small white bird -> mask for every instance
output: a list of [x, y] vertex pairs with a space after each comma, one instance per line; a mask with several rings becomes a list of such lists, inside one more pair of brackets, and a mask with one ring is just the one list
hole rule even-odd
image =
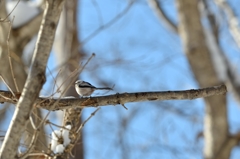
[[81, 96], [89, 96], [96, 90], [112, 90], [112, 88], [106, 87], [98, 88], [94, 86], [87, 82], [81, 80], [77, 80], [75, 83], [75, 88], [77, 93]]

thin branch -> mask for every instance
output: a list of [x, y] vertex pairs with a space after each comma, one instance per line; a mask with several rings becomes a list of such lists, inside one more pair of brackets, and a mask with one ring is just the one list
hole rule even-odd
[[10, 87], [6, 82], [2, 75], [0, 73], [0, 77], [5, 84], [8, 88], [14, 97], [16, 97], [15, 93], [14, 93]]
[[34, 117], [30, 116], [30, 121], [32, 126], [34, 130], [37, 130], [37, 128], [33, 120], [33, 118]]
[[71, 79], [70, 84], [71, 85], [67, 85], [69, 86], [65, 88], [61, 94], [62, 94], [61, 96], [65, 94], [65, 93], [74, 82], [76, 76], [82, 72], [87, 65], [91, 60], [94, 56], [95, 58], [95, 53], [92, 53], [92, 54], [83, 66], [80, 66], [72, 72], [70, 76], [63, 81], [62, 84], [61, 84], [56, 92], [60, 91], [59, 90], [63, 85], [69, 78]]
[[51, 122], [48, 120], [46, 120], [45, 123], [47, 124], [54, 125], [56, 127], [61, 128], [66, 130], [70, 130], [64, 127], [65, 126], [60, 126]]
[[210, 4], [208, 2], [210, 1], [206, 0], [203, 0], [202, 2], [203, 6], [201, 10], [201, 14], [205, 15], [209, 22], [211, 30], [212, 30], [214, 37], [215, 38], [217, 43], [219, 44], [219, 24], [217, 22], [217, 18], [215, 14], [214, 14], [212, 10], [210, 10]]
[[22, 155], [21, 155], [20, 159], [24, 159], [29, 156], [29, 155], [32, 151], [34, 147], [36, 144], [36, 142], [38, 138], [39, 134], [39, 130], [34, 130], [34, 133], [29, 146], [26, 152]]
[[71, 151], [72, 151], [73, 147], [76, 145], [79, 140], [80, 136], [81, 138], [81, 134], [80, 132], [81, 130], [84, 126], [97, 112], [98, 110], [99, 112], [100, 108], [99, 106], [92, 114], [91, 112], [91, 115], [80, 125], [76, 131], [72, 132], [69, 133], [74, 133], [74, 138], [70, 139], [72, 140], [70, 144], [69, 144], [65, 150], [67, 152], [73, 157], [74, 156]]
[[[56, 76], [56, 79], [55, 79], [50, 69], [49, 68], [48, 66], [47, 69], [49, 71], [50, 75], [52, 78], [54, 82], [54, 87], [53, 85], [52, 94], [54, 92], [55, 88], [56, 85], [57, 89], [58, 90], [59, 90], [59, 86], [57, 84], [56, 80], [57, 79], [59, 74], [60, 74], [61, 70], [62, 69], [59, 70]], [[56, 91], [56, 93], [57, 93], [57, 92]]]
[[96, 12], [98, 16], [98, 18], [100, 25], [103, 25], [103, 19], [100, 7], [99, 6], [97, 1], [95, 0], [91, 0], [92, 3], [95, 8]]
[[[2, 98], [8, 100], [9, 101], [13, 100], [0, 94], [0, 98], [1, 96]], [[2, 104], [2, 103], [1, 102], [1, 104]]]
[[[6, 19], [10, 16], [17, 6], [19, 4], [20, 0], [18, 0], [14, 7], [11, 11], [4, 19], [0, 19], [0, 22], [5, 22]], [[1, 0], [0, 2], [1, 4]]]
[[7, 41], [8, 55], [9, 62], [11, 73], [14, 83], [15, 87], [17, 91], [18, 92], [19, 92], [19, 88], [18, 88], [15, 76], [13, 70], [12, 62], [10, 54], [10, 49], [9, 45], [10, 37], [12, 26], [12, 24], [14, 20], [15, 16], [14, 15], [12, 21], [10, 21], [10, 25], [8, 34]]
[[134, 3], [134, 0], [131, 0], [126, 8], [115, 17], [107, 23], [106, 24], [101, 26], [97, 29], [84, 39], [81, 43], [82, 45], [89, 41], [91, 39], [105, 29], [109, 27], [116, 22], [121, 18], [127, 13]]
[[159, 19], [164, 21], [164, 22], [167, 26], [168, 27], [173, 31], [176, 33], [178, 33], [178, 28], [168, 17], [164, 11], [161, 6], [160, 1], [156, 0], [148, 0], [148, 3], [150, 7], [154, 10], [156, 14]]
[[127, 110], [129, 109], [123, 104], [122, 103], [122, 107]]
[[32, 158], [30, 157], [38, 159], [43, 158], [51, 158], [53, 157], [48, 154], [43, 152], [38, 152], [40, 153], [34, 153], [28, 154], [29, 157]]
[[21, 44], [23, 43], [25, 47], [26, 43], [25, 45], [26, 42], [24, 41], [30, 41], [28, 40], [33, 38], [31, 37], [33, 37], [38, 33], [41, 23], [43, 16], [43, 11], [39, 11], [38, 15], [37, 15], [34, 17], [29, 21], [23, 25], [18, 27], [19, 28], [15, 28], [11, 31], [14, 32], [11, 34], [17, 35], [17, 39], [13, 39], [15, 40]]
[[[55, 99], [37, 98], [36, 102], [35, 102], [37, 107], [45, 109], [54, 111], [58, 110], [62, 110], [70, 108], [75, 108], [94, 107], [111, 105], [115, 105], [128, 103], [133, 102], [149, 101], [168, 100], [190, 100], [199, 98], [203, 98], [216, 95], [222, 95], [226, 93], [227, 89], [225, 85], [219, 85], [221, 86], [217, 86], [200, 89], [196, 89], [179, 91], [174, 91], [152, 92], [147, 92], [127, 93], [117, 94], [105, 96], [90, 97], [78, 98], [71, 98]], [[0, 94], [11, 99], [13, 98], [12, 94], [8, 91], [0, 91]], [[15, 105], [16, 101], [12, 100], [9, 101], [8, 99], [0, 97], [0, 103], [5, 102], [14, 103]]]
[[34, 130], [34, 133], [30, 144], [27, 150], [27, 151], [19, 158], [24, 159], [29, 156], [33, 149], [36, 144], [40, 131], [40, 129], [45, 122], [47, 122], [46, 120], [50, 113], [50, 110], [45, 116], [45, 117], [37, 127], [33, 120], [31, 115], [30, 117], [30, 121]]
[[100, 110], [100, 107], [99, 107], [92, 113], [91, 114], [80, 126], [77, 130], [76, 133], [79, 133], [80, 131], [91, 118]]
[[228, 19], [228, 21], [227, 21], [229, 26], [230, 32], [231, 33], [233, 38], [238, 46], [239, 48], [240, 46], [240, 29], [238, 19], [236, 14], [230, 6], [226, 0], [214, 0], [214, 1], [218, 6], [222, 8], [222, 9], [225, 13]]

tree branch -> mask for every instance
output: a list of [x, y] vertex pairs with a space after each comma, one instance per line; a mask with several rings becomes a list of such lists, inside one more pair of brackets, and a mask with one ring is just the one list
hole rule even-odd
[[215, 157], [217, 159], [225, 159], [229, 158], [230, 155], [231, 157], [231, 153], [233, 149], [233, 147], [238, 146], [240, 139], [240, 134], [238, 133], [234, 135], [229, 135], [224, 143], [220, 149], [217, 153]]
[[9, 158], [13, 159], [14, 158], [18, 158], [17, 152], [20, 140], [25, 128], [29, 121], [29, 117], [31, 113], [34, 104], [45, 81], [45, 71], [47, 62], [51, 49], [55, 34], [55, 32], [58, 22], [59, 18], [62, 8], [63, 0], [57, 0], [59, 1], [51, 0], [47, 0], [46, 8], [44, 12], [44, 16], [39, 32], [38, 40], [37, 41], [32, 62], [32, 67], [30, 71], [26, 82], [21, 96], [18, 103], [5, 138], [2, 145], [0, 153], [0, 158], [4, 159]]
[[178, 27], [171, 21], [162, 8], [160, 2], [157, 0], [148, 0], [148, 3], [151, 8], [155, 11], [155, 13], [159, 19], [163, 21], [166, 25], [169, 28], [176, 33], [178, 33]]
[[214, 0], [214, 1], [225, 13], [228, 19], [228, 24], [230, 32], [231, 33], [234, 40], [238, 46], [239, 48], [240, 46], [240, 31], [239, 22], [237, 16], [237, 15], [226, 0]]
[[[60, 110], [72, 108], [96, 107], [100, 106], [113, 105], [122, 104], [130, 102], [152, 101], [163, 100], [185, 100], [190, 99], [203, 98], [215, 95], [221, 95], [226, 93], [227, 89], [225, 85], [221, 85], [219, 86], [211, 87], [200, 89], [196, 89], [180, 91], [174, 91], [152, 92], [148, 92], [128, 93], [124, 93], [120, 94], [118, 93], [113, 95], [93, 97], [75, 98], [50, 99], [44, 98], [37, 98], [36, 102], [36, 106], [45, 109], [54, 111], [56, 110]], [[10, 91], [0, 91], [0, 102], [7, 102], [15, 104], [16, 100]], [[56, 103], [57, 102], [57, 107], [52, 108], [52, 105]], [[16, 93], [16, 96], [19, 97], [20, 93]]]
[[[206, 41], [206, 37], [204, 34], [204, 28], [202, 24], [202, 21], [199, 10], [199, 0], [189, 0], [191, 1], [183, 0], [176, 0], [177, 4], [179, 13], [179, 33], [183, 42], [184, 49], [190, 65], [195, 76], [197, 81], [201, 87], [206, 87], [216, 85], [223, 83], [221, 79], [219, 78], [212, 59], [213, 59], [210, 48]], [[205, 99], [206, 106], [205, 110], [204, 123], [204, 136], [205, 140], [203, 153], [205, 158], [213, 158], [223, 144], [228, 134], [229, 127], [227, 117], [226, 96], [212, 96]]]

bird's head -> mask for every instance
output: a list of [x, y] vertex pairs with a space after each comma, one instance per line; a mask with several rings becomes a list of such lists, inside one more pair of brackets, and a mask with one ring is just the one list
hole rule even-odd
[[81, 80], [77, 80], [75, 83], [75, 85], [78, 85], [83, 83], [83, 81]]

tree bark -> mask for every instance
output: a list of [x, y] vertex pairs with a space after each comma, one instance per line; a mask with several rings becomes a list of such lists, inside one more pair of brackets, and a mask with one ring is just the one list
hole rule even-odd
[[[192, 70], [194, 74], [196, 79], [201, 87], [205, 87], [214, 85], [218, 85], [222, 83], [218, 78], [211, 59], [212, 59], [209, 49], [208, 49], [204, 35], [204, 31], [203, 27], [201, 23], [201, 19], [200, 14], [198, 8], [198, 0], [177, 0], [179, 15], [179, 32], [182, 39], [183, 44], [185, 52]], [[205, 136], [204, 154], [205, 158], [210, 159], [216, 158], [217, 155], [227, 139], [228, 133], [227, 111], [226, 106], [226, 95], [222, 95], [220, 96], [214, 96], [205, 98], [206, 107], [205, 110], [206, 110], [204, 122], [204, 138]], [[226, 157], [229, 158], [230, 156]]]
[[16, 110], [15, 111], [11, 122], [5, 138], [2, 145], [1, 149], [0, 158], [4, 159], [11, 158], [18, 158], [17, 152], [20, 140], [23, 133], [29, 120], [33, 107], [33, 105], [38, 96], [41, 89], [45, 81], [45, 71], [47, 62], [51, 49], [55, 34], [56, 27], [58, 23], [58, 21], [62, 8], [63, 1], [48, 0], [46, 6], [47, 6], [44, 13], [44, 17], [39, 31], [39, 36], [36, 45], [33, 58], [32, 67], [30, 71], [21, 96], [16, 106]]
[[[222, 86], [218, 86], [206, 88], [195, 90], [175, 91], [155, 92], [145, 92], [127, 93], [117, 94], [105, 96], [90, 97], [74, 98], [73, 97], [69, 98], [56, 99], [42, 98], [38, 98], [36, 101], [36, 105], [34, 106], [39, 107], [45, 109], [54, 111], [55, 110], [62, 110], [72, 108], [96, 107], [100, 106], [115, 105], [128, 103], [133, 102], [149, 101], [166, 100], [179, 100], [184, 99], [182, 100], [190, 99], [203, 98], [211, 96], [224, 95], [227, 91], [227, 89], [225, 85], [220, 85]], [[16, 103], [15, 97], [8, 91], [0, 91], [0, 103], [5, 102]], [[20, 96], [18, 93], [16, 97]]]

